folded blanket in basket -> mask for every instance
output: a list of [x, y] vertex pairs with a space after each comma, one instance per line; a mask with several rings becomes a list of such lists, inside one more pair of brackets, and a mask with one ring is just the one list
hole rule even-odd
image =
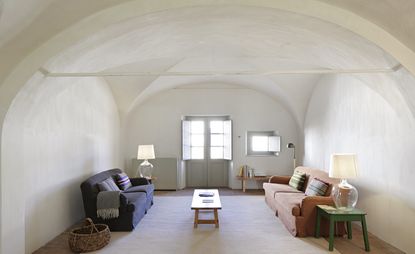
[[101, 191], [98, 193], [97, 200], [97, 215], [99, 218], [106, 219], [118, 218], [119, 214], [120, 200], [120, 191]]

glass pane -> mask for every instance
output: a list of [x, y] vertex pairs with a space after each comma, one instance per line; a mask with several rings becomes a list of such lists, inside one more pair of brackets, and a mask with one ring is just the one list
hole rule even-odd
[[191, 146], [204, 146], [204, 134], [192, 134], [191, 137]]
[[222, 134], [212, 134], [211, 137], [211, 146], [223, 146], [224, 144], [224, 135]]
[[204, 147], [191, 147], [191, 158], [194, 159], [204, 159]]
[[223, 159], [223, 147], [211, 147], [210, 151], [210, 155], [211, 159]]
[[268, 150], [268, 137], [266, 136], [252, 136], [252, 151], [259, 152], [267, 152]]
[[210, 121], [210, 132], [213, 133], [222, 133], [224, 132], [223, 121]]
[[204, 122], [202, 121], [191, 121], [191, 133], [195, 133], [202, 134], [204, 133]]
[[280, 152], [280, 137], [278, 136], [269, 136], [269, 148], [268, 148], [270, 152]]

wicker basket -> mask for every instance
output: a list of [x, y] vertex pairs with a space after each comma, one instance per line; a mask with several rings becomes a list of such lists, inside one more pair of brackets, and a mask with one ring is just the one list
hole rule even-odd
[[86, 218], [85, 226], [79, 228], [73, 229], [70, 233], [68, 241], [70, 249], [74, 252], [79, 253], [94, 251], [102, 248], [108, 244], [110, 240], [111, 234], [110, 236], [110, 231], [107, 225], [103, 224], [94, 224], [90, 218]]

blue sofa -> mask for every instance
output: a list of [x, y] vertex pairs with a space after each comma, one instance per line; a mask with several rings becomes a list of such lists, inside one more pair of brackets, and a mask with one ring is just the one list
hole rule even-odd
[[105, 220], [98, 218], [96, 212], [97, 196], [99, 191], [98, 184], [110, 177], [114, 178], [116, 174], [123, 172], [119, 169], [112, 169], [110, 170], [104, 171], [90, 177], [80, 185], [83, 199], [83, 203], [86, 217], [90, 217], [95, 223], [103, 223], [108, 225], [111, 231], [132, 231], [138, 223], [144, 216], [153, 204], [153, 199], [154, 185], [149, 182], [146, 178], [129, 178], [133, 186], [125, 190], [120, 193], [120, 200], [119, 217], [117, 218]]

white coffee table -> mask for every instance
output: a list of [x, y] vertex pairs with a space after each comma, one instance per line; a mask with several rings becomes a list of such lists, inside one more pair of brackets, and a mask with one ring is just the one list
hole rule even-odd
[[[197, 228], [198, 224], [215, 224], [216, 229], [219, 227], [218, 210], [222, 208], [219, 193], [217, 189], [195, 189], [194, 192], [191, 207], [192, 210], [195, 210], [194, 228]], [[214, 214], [214, 219], [212, 220], [199, 219], [199, 210], [213, 210]], [[212, 193], [214, 195], [211, 197], [203, 197], [198, 194], [204, 194], [208, 193]]]

